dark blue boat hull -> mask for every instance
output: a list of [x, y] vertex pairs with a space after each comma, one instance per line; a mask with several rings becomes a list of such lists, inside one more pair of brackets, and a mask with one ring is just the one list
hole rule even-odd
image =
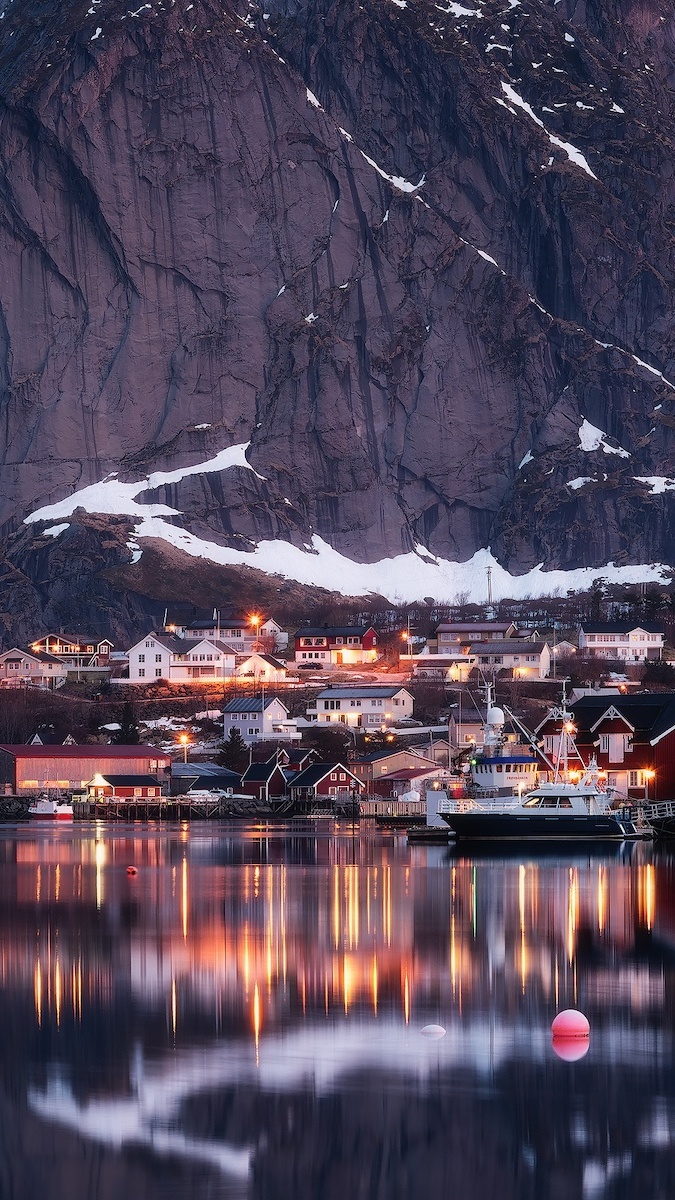
[[620, 814], [577, 815], [567, 814], [552, 815], [476, 812], [444, 813], [444, 819], [455, 834], [457, 840], [560, 840], [576, 839], [589, 841], [602, 840], [621, 840], [643, 836], [632, 820], [621, 818]]

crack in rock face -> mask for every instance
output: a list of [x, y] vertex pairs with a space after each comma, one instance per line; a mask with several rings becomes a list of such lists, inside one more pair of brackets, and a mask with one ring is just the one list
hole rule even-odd
[[[672, 491], [639, 481], [671, 477], [675, 402], [673, 107], [675, 17], [668, 3], [524, 0], [508, 9], [493, 0], [446, 6], [423, 0], [275, 0], [274, 4], [152, 2], [135, 10], [117, 1], [13, 0], [0, 23], [0, 459], [0, 522], [6, 535], [15, 535], [27, 515], [115, 474], [123, 481], [209, 462], [225, 448], [247, 443], [248, 469], [191, 475], [141, 497], [174, 510], [170, 522], [214, 544], [246, 550], [276, 539], [299, 549], [318, 537], [352, 561], [368, 563], [407, 554], [418, 546], [445, 561], [466, 561], [485, 546], [515, 576], [542, 562], [547, 569], [674, 561]], [[586, 421], [604, 436], [587, 450], [578, 436]], [[26, 556], [31, 587], [45, 551]], [[80, 537], [70, 549], [93, 569]]]

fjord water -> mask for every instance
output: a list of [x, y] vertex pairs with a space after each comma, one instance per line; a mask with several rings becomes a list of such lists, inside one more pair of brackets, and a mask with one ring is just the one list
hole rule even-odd
[[[675, 857], [667, 848], [648, 844], [481, 852], [406, 845], [405, 834], [319, 822], [271, 827], [238, 825], [5, 827], [0, 834], [0, 1194], [4, 1200], [207, 1200], [224, 1197], [298, 1200], [411, 1200], [424, 1197], [660, 1200], [675, 1196]], [[551, 1044], [550, 1023], [558, 1010], [578, 1006], [591, 1022], [590, 1045], [578, 1061], [562, 1059]], [[423, 1031], [431, 1024], [446, 1030], [436, 1039]]]

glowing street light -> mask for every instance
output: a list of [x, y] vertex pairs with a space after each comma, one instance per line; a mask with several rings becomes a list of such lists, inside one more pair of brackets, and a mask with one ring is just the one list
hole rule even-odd
[[187, 763], [188, 746], [190, 741], [189, 735], [186, 733], [181, 733], [178, 738], [178, 740], [183, 747], [184, 763]]
[[646, 769], [643, 774], [644, 774], [645, 784], [645, 798], [648, 802], [650, 797], [649, 795], [650, 785], [655, 778], [655, 771], [652, 769]]
[[255, 631], [255, 636], [253, 646], [253, 651], [257, 652], [259, 648], [258, 633], [261, 622], [261, 617], [257, 614], [252, 614], [249, 618], [249, 622], [253, 627]]

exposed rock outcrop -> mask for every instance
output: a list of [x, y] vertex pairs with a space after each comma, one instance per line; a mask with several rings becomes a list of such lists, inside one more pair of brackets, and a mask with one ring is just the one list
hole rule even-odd
[[[150, 3], [134, 11], [117, 0], [47, 4], [13, 0], [0, 27], [0, 406], [2, 413], [0, 523], [13, 536], [27, 514], [117, 472], [123, 481], [210, 461], [227, 446], [246, 443], [251, 471], [231, 468], [161, 483], [138, 500], [174, 509], [168, 520], [207, 540], [246, 551], [262, 540], [283, 539], [301, 548], [316, 534], [353, 560], [369, 562], [424, 547], [443, 559], [464, 561], [486, 545], [514, 575], [542, 561], [550, 569], [675, 560], [669, 487], [675, 418], [674, 155], [675, 16], [668, 0], [465, 2], [444, 7], [425, 0], [275, 0], [265, 5]], [[595, 448], [584, 448], [579, 432], [585, 421], [605, 435]]]

